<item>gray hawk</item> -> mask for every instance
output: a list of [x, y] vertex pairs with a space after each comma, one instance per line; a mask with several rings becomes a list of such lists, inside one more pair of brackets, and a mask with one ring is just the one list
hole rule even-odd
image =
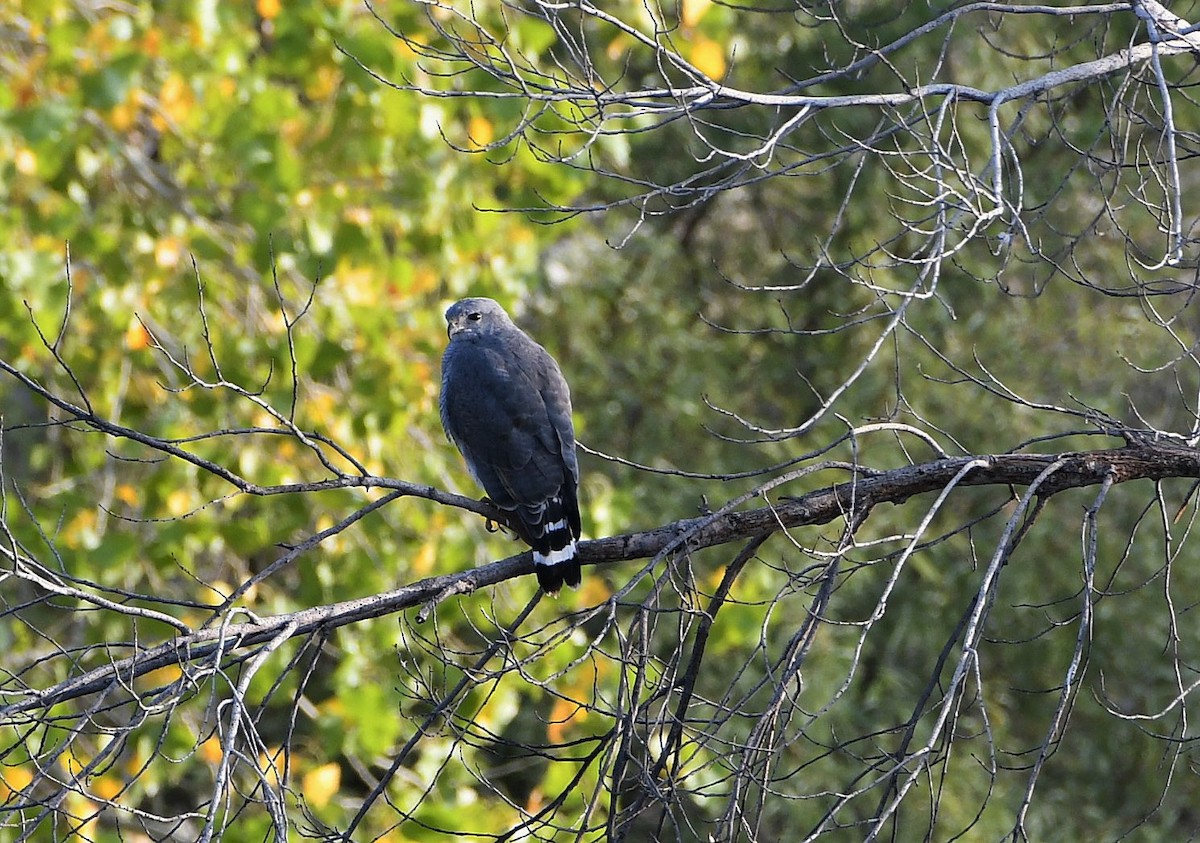
[[514, 324], [500, 305], [489, 298], [466, 298], [454, 304], [446, 312], [449, 341], [442, 359], [441, 420], [446, 434], [462, 454], [470, 472], [496, 506], [506, 513], [508, 523], [532, 549], [538, 583], [548, 593], [557, 592], [564, 583], [577, 587], [582, 579], [575, 542], [582, 532], [577, 494], [579, 476], [568, 386], [551, 354]]

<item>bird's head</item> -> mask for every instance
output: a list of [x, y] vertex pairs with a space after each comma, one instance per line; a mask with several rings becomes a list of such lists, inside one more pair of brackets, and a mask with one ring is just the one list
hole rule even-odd
[[499, 304], [490, 298], [468, 298], [456, 302], [445, 313], [448, 336], [452, 339], [460, 334], [466, 336], [474, 335], [481, 336], [512, 324], [507, 314]]

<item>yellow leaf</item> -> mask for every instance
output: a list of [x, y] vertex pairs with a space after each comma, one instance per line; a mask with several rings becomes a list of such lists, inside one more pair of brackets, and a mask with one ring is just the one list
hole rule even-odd
[[38, 97], [38, 90], [36, 86], [28, 81], [24, 81], [13, 86], [16, 102], [22, 108], [27, 107], [34, 103]]
[[535, 238], [534, 232], [527, 226], [517, 224], [510, 229], [508, 237], [510, 242], [516, 244], [521, 245], [534, 242]]
[[412, 376], [417, 383], [424, 384], [428, 384], [432, 382], [432, 368], [427, 361], [418, 360], [412, 362], [410, 370]]
[[407, 34], [395, 43], [395, 48], [399, 56], [409, 61], [413, 61], [421, 56], [420, 48], [427, 43], [427, 39], [423, 36], [419, 34]]
[[266, 20], [272, 20], [278, 16], [281, 10], [281, 4], [280, 0], [258, 0], [256, 7], [259, 16]]
[[608, 43], [605, 52], [609, 59], [615, 61], [624, 55], [629, 49], [633, 41], [631, 37], [624, 33], [620, 33]]
[[105, 775], [98, 778], [93, 784], [93, 793], [102, 799], [111, 801], [117, 797], [121, 792], [124, 786], [123, 782], [115, 776], [111, 775]]
[[187, 489], [177, 488], [168, 495], [166, 503], [168, 512], [173, 516], [182, 516], [191, 509], [192, 499], [191, 495]]
[[264, 775], [269, 787], [279, 787], [284, 783], [283, 775], [286, 760], [281, 747], [268, 747], [266, 752], [260, 753], [258, 759], [260, 772]]
[[159, 94], [159, 103], [160, 107], [167, 117], [176, 122], [181, 122], [189, 115], [194, 104], [194, 95], [186, 80], [179, 73], [172, 73], [164, 81]]
[[371, 306], [377, 304], [376, 298], [377, 288], [374, 270], [370, 266], [356, 267], [347, 265], [336, 272], [336, 279], [346, 301], [352, 305], [359, 306]]
[[264, 316], [262, 322], [264, 329], [276, 335], [285, 333], [287, 329], [288, 325], [285, 314], [279, 311], [274, 311]]
[[[67, 795], [67, 815], [73, 818], [71, 840], [96, 840], [98, 825], [98, 812], [101, 806], [77, 792], [73, 792]], [[81, 819], [86, 820], [79, 825], [74, 825]]]
[[414, 558], [411, 567], [413, 574], [420, 577], [424, 577], [432, 571], [436, 556], [436, 542], [430, 540], [422, 544]]
[[727, 68], [723, 47], [714, 40], [701, 36], [697, 36], [692, 43], [689, 59], [692, 65], [711, 80], [718, 81], [724, 76]]
[[30, 176], [36, 174], [37, 168], [37, 156], [33, 151], [27, 148], [19, 148], [14, 157], [14, 162], [17, 172], [23, 175]]
[[724, 578], [726, 570], [726, 566], [722, 565], [717, 567], [706, 577], [706, 584], [709, 590], [715, 592], [720, 585]]
[[69, 547], [76, 548], [95, 548], [99, 543], [99, 537], [95, 529], [97, 522], [96, 513], [91, 510], [82, 510], [66, 524], [61, 534]]
[[136, 778], [144, 772], [147, 762], [147, 758], [145, 753], [141, 747], [137, 747], [127, 760], [124, 766], [127, 775], [132, 778]]
[[177, 663], [163, 666], [147, 673], [138, 679], [139, 687], [146, 689], [164, 687], [172, 684], [182, 676], [182, 667]]
[[494, 139], [494, 126], [486, 117], [476, 116], [470, 119], [468, 125], [468, 136], [470, 148], [480, 149], [489, 145]]
[[0, 775], [0, 802], [4, 802], [13, 794], [18, 793], [30, 784], [33, 779], [32, 763], [24, 766], [8, 768], [4, 768]]
[[138, 107], [135, 99], [131, 98], [111, 108], [109, 115], [109, 122], [117, 132], [127, 132], [134, 126], [138, 113]]
[[260, 408], [254, 412], [252, 419], [255, 427], [271, 429], [275, 427], [275, 418], [266, 410]]
[[310, 125], [308, 120], [298, 117], [283, 120], [278, 125], [278, 132], [280, 136], [292, 146], [297, 145], [300, 141], [304, 139], [310, 130]]
[[302, 781], [303, 793], [307, 802], [319, 808], [326, 806], [339, 790], [341, 773], [339, 764], [331, 762], [316, 768], [305, 774]]
[[62, 756], [64, 765], [69, 779], [78, 780], [87, 766], [88, 761], [83, 759], [73, 753], [69, 753]]
[[180, 239], [174, 236], [168, 236], [156, 240], [154, 254], [156, 264], [162, 268], [173, 268], [177, 266], [181, 257], [182, 247]]
[[440, 279], [439, 275], [432, 267], [422, 264], [414, 270], [412, 282], [412, 292], [415, 294], [431, 292], [438, 284]]
[[713, 0], [682, 0], [682, 6], [681, 21], [684, 27], [689, 28], [696, 26], [703, 17], [712, 4]]
[[322, 101], [329, 99], [337, 90], [342, 77], [340, 73], [334, 66], [327, 65], [319, 67], [306, 86], [305, 93], [311, 100]]
[[[307, 401], [307, 417], [320, 426], [326, 426], [330, 424], [338, 411], [342, 409], [339, 397], [331, 391], [319, 391], [313, 390], [310, 394]], [[319, 526], [318, 529], [325, 529], [333, 524], [332, 518], [322, 515], [328, 520], [323, 527]]]

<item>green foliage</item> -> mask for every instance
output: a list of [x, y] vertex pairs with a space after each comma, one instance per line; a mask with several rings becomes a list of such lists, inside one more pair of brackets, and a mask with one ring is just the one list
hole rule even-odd
[[[465, 293], [497, 296], [554, 352], [571, 379], [581, 442], [655, 471], [584, 457], [584, 531], [595, 537], [653, 527], [721, 506], [768, 476], [718, 477], [793, 461], [864, 422], [912, 423], [952, 453], [988, 453], [1083, 427], [1079, 418], [1020, 405], [961, 376], [1019, 386], [1024, 399], [1130, 419], [1137, 410], [1163, 429], [1191, 430], [1194, 370], [1137, 378], [1120, 357], [1152, 370], [1194, 342], [1194, 330], [1152, 331], [1137, 299], [1101, 297], [1055, 259], [1089, 271], [1125, 265], [1121, 243], [1079, 246], [1089, 194], [1129, 176], [1090, 173], [1070, 147], [1092, 148], [1108, 123], [1102, 89], [1032, 106], [1017, 137], [1045, 255], [1003, 253], [990, 231], [947, 261], [938, 294], [913, 304], [894, 338], [821, 422], [797, 438], [770, 434], [802, 425], [871, 353], [911, 265], [838, 261], [876, 249], [913, 250], [926, 217], [927, 126], [886, 142], [862, 168], [811, 166], [659, 219], [578, 219], [486, 212], [623, 198], [644, 178], [670, 182], [704, 169], [696, 126], [682, 121], [643, 134], [591, 137], [570, 130], [595, 118], [587, 103], [557, 103], [537, 118], [545, 149], [502, 138], [530, 115], [521, 101], [424, 98], [382, 83], [443, 84], [425, 50], [447, 42], [409, 3], [377, 11], [405, 42], [356, 2], [204, 4], [173, 10], [113, 6], [87, 15], [60, 0], [26, 4], [11, 50], [22, 58], [0, 97], [0, 356], [41, 384], [127, 428], [177, 441], [190, 452], [264, 486], [322, 479], [330, 472], [286, 424], [338, 442], [368, 473], [478, 494], [438, 427], [436, 405], [443, 304]], [[664, 706], [619, 656], [653, 587], [646, 578], [617, 604], [606, 603], [639, 569], [633, 564], [589, 572], [583, 589], [537, 607], [526, 635], [477, 668], [473, 666], [533, 593], [525, 580], [440, 604], [428, 626], [392, 617], [354, 625], [319, 643], [281, 645], [246, 687], [257, 733], [236, 775], [240, 792], [283, 784], [292, 823], [344, 827], [399, 747], [424, 727], [423, 742], [384, 789], [397, 814], [370, 814], [362, 838], [446, 839], [440, 828], [502, 835], [556, 802], [594, 834], [647, 783], [605, 778], [617, 738], [645, 741], [649, 758], [667, 735], [624, 733], [629, 706]], [[77, 429], [8, 378], [0, 383], [9, 542], [119, 602], [142, 593], [191, 628], [292, 547], [380, 495], [353, 489], [255, 498], [183, 460], [166, 460], [135, 442]], [[779, 767], [793, 770], [763, 811], [763, 840], [815, 826], [871, 765], [919, 740], [949, 678], [937, 662], [971, 605], [1013, 500], [995, 489], [956, 492], [912, 556], [902, 554], [927, 499], [872, 513], [834, 581], [836, 598], [793, 686], [806, 735], [780, 752]], [[1086, 678], [1042, 775], [1027, 827], [1034, 838], [1060, 835], [1065, 814], [1088, 839], [1115, 837], [1140, 823], [1167, 787], [1157, 730], [1191, 741], [1171, 714], [1145, 729], [1112, 713], [1167, 710], [1181, 683], [1162, 651], [1200, 643], [1191, 613], [1171, 613], [1163, 593], [1191, 606], [1200, 573], [1167, 524], [1187, 491], [1168, 483], [1106, 504], [1092, 639], [1081, 649]], [[1075, 651], [1082, 583], [1078, 524], [1092, 492], [1056, 497], [1003, 570], [979, 659], [987, 668], [957, 721], [953, 762], [940, 771], [937, 829], [991, 840], [1009, 833]], [[770, 541], [740, 576], [712, 624], [678, 767], [659, 772], [698, 829], [721, 814], [727, 760], [742, 749], [775, 688], [761, 674], [777, 668], [823, 588], [824, 561], [842, 537], [835, 525]], [[203, 809], [224, 755], [211, 693], [227, 699], [246, 665], [230, 665], [160, 720], [146, 720], [119, 746], [54, 724], [32, 737], [4, 725], [1, 806], [30, 782], [30, 754], [52, 757], [54, 775], [69, 777], [101, 757], [86, 787], [92, 795], [163, 815]], [[456, 511], [402, 498], [247, 590], [236, 605], [261, 616], [357, 598], [513, 554], [519, 546]], [[782, 34], [775, 18], [716, 3], [675, 30], [680, 53], [748, 89], [773, 89], [896, 38], [927, 18], [925, 7], [866, 4], [843, 40], [829, 41], [813, 19]], [[162, 620], [99, 612], [65, 596], [31, 605], [0, 630], [6, 652], [32, 652], [52, 640], [86, 670], [177, 632]], [[696, 626], [731, 560], [726, 548], [681, 559], [656, 604], [642, 681], [672, 688], [671, 659], [697, 646]], [[981, 66], [952, 50], [943, 77], [986, 88], [1042, 65], [1057, 34], [1005, 17], [1012, 55]], [[510, 27], [505, 47], [554, 80], [559, 46], [550, 25], [478, 3], [486, 27]], [[663, 67], [620, 35], [583, 28], [602, 73], [650, 85]], [[928, 444], [900, 435], [840, 442], [821, 457], [885, 468], [929, 458]], [[864, 109], [817, 115], [796, 142], [824, 154], [875, 126], [879, 115]], [[1197, 784], [1181, 775], [1145, 835], [1185, 834]], [[707, 138], [732, 144], [771, 125], [774, 114], [742, 108], [713, 116]], [[962, 105], [956, 139], [972, 163], [985, 160], [990, 136], [974, 105]], [[859, 77], [820, 85], [822, 94], [896, 90], [896, 73], [882, 65]], [[897, 813], [895, 839], [908, 839], [935, 821], [923, 796]], [[271, 817], [256, 803], [228, 822], [237, 839], [268, 835]], [[827, 470], [772, 489], [767, 501], [823, 487], [847, 475]], [[68, 661], [45, 659], [20, 680], [36, 688], [68, 678]], [[186, 668], [164, 667], [135, 687], [146, 694], [188, 679]], [[480, 69], [459, 65], [453, 83], [488, 91], [503, 87]], [[1083, 61], [1096, 49], [1080, 36], [1053, 61]], [[895, 60], [906, 73], [932, 60], [916, 46]], [[547, 148], [565, 156], [588, 151], [576, 168], [544, 163]], [[107, 819], [87, 827], [94, 840], [124, 839]], [[842, 816], [852, 840], [867, 816], [857, 804]], [[1145, 212], [1131, 233], [1149, 239], [1161, 223]], [[73, 799], [68, 811], [85, 820], [99, 803]], [[582, 161], [628, 178], [600, 183]], [[465, 678], [470, 689], [444, 710], [437, 706]], [[323, 450], [339, 471], [358, 471], [343, 455]], [[5, 608], [37, 597], [23, 584]], [[75, 719], [87, 701], [54, 710]], [[1094, 446], [1082, 435], [1055, 448]]]
[[[339, 441], [376, 474], [469, 489], [469, 481], [437, 429], [435, 408], [442, 304], [472, 289], [511, 295], [525, 284], [547, 231], [517, 217], [476, 213], [472, 206], [574, 194], [579, 177], [541, 169], [525, 155], [515, 180], [481, 157], [455, 155], [441, 136], [465, 139], [467, 122], [489, 118], [456, 103], [425, 103], [386, 88], [355, 62], [396, 77], [420, 71], [408, 53], [356, 2], [245, 6], [209, 5], [169, 12], [124, 8], [86, 17], [60, 2], [27, 8], [11, 48], [24, 58], [0, 95], [0, 320], [0, 352], [35, 379], [78, 403], [85, 400], [48, 349], [69, 312], [59, 351], [97, 414], [148, 434], [182, 439], [221, 430], [281, 427], [268, 405]], [[22, 494], [5, 493], [13, 538], [75, 576], [103, 587], [172, 597], [178, 618], [195, 625], [237, 585], [281, 555], [280, 547], [328, 527], [365, 501], [361, 492], [251, 499], [185, 462], [156, 460], [137, 444], [43, 424], [55, 416], [8, 379], [3, 384], [5, 476]], [[252, 589], [240, 603], [266, 615], [367, 595], [464, 564], [479, 527], [475, 519], [449, 518], [430, 507], [399, 503]], [[294, 746], [291, 773], [296, 781], [331, 758], [385, 756], [401, 732], [395, 697], [395, 625], [364, 624], [347, 637], [318, 719], [324, 740]], [[188, 800], [210, 788], [220, 754], [204, 749], [212, 729], [190, 732], [177, 717], [166, 744], [133, 741], [122, 760], [92, 783], [97, 794], [131, 781], [120, 802], [134, 805], [189, 777]], [[46, 636], [67, 647], [92, 648], [80, 666], [106, 663], [127, 639], [170, 635], [162, 624], [91, 612], [87, 623], [69, 623], [53, 607], [35, 607], [3, 632], [8, 646], [29, 648]], [[325, 469], [293, 438], [263, 433], [190, 441], [188, 449], [262, 485], [318, 479]], [[250, 685], [252, 704], [273, 700], [261, 729], [277, 732], [299, 676], [282, 670], [294, 654], [283, 648]], [[3, 762], [23, 784], [27, 761], [18, 742]], [[125, 766], [131, 754], [144, 760], [164, 752], [185, 762]], [[44, 686], [66, 677], [44, 669], [28, 681]], [[273, 688], [273, 675], [293, 677]]]

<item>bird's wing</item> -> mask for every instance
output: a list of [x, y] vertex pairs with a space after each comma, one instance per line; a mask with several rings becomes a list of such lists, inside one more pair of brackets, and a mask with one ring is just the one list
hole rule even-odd
[[541, 396], [546, 409], [548, 423], [542, 430], [542, 437], [532, 456], [533, 461], [544, 459], [560, 467], [562, 480], [554, 492], [568, 523], [571, 536], [578, 538], [581, 533], [581, 520], [578, 504], [577, 491], [579, 476], [569, 388], [556, 361], [539, 345], [531, 341], [530, 355], [538, 359], [538, 363], [525, 367], [536, 374], [535, 385]]
[[[541, 390], [537, 387], [538, 370], [527, 349], [511, 343], [450, 344], [443, 366], [442, 415], [446, 431], [461, 451], [475, 477], [498, 506], [510, 509], [520, 506], [538, 506], [557, 493], [572, 469], [565, 464], [557, 434]], [[522, 335], [526, 343], [538, 347]]]
[[572, 416], [572, 411], [569, 388], [555, 360], [539, 346], [535, 346], [544, 359], [544, 365], [538, 368], [542, 376], [538, 386], [546, 411], [553, 437], [544, 442], [546, 448], [557, 453], [561, 458], [567, 469], [573, 482], [577, 484], [579, 476]]

